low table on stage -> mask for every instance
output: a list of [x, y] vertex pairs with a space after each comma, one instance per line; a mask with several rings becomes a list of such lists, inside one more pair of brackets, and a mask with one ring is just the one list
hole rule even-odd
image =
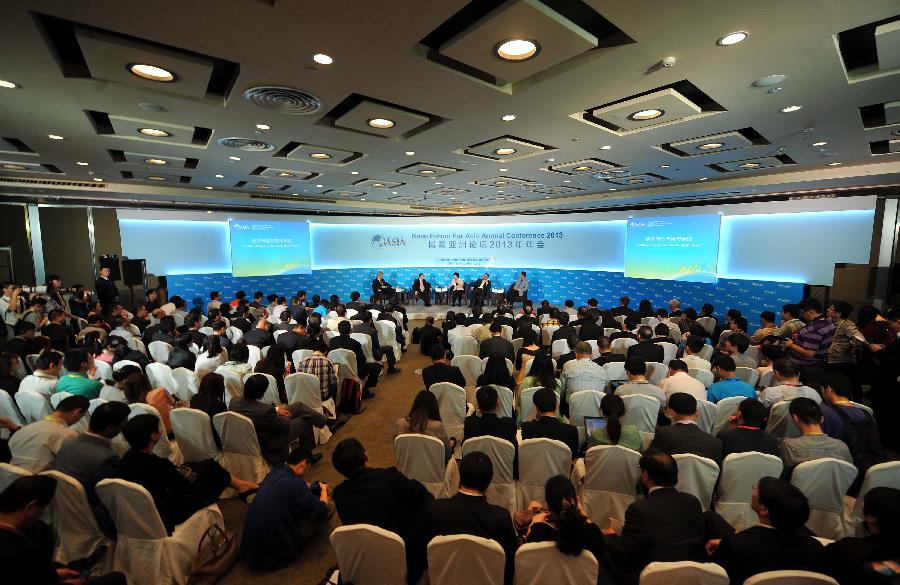
[[499, 306], [500, 302], [505, 298], [505, 290], [501, 288], [492, 288], [492, 304], [495, 306]]
[[435, 304], [449, 304], [449, 292], [447, 287], [441, 287], [439, 288], [433, 288], [435, 296]]

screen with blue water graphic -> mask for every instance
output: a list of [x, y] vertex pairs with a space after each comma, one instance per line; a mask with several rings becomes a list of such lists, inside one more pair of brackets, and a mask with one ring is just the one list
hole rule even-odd
[[721, 217], [719, 214], [631, 218], [627, 221], [624, 272], [626, 277], [683, 281], [688, 282], [717, 283], [717, 271]]
[[232, 271], [233, 276], [254, 276], [311, 274], [311, 267], [309, 224], [305, 221], [277, 221], [237, 220], [231, 219], [229, 225]]

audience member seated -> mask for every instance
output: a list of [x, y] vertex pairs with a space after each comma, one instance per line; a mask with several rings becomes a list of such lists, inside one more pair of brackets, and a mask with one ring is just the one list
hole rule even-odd
[[900, 490], [889, 487], [874, 487], [864, 497], [863, 510], [865, 529], [868, 534], [863, 537], [847, 537], [828, 545], [825, 549], [826, 572], [838, 580], [841, 585], [873, 585], [887, 583], [872, 564], [888, 560], [896, 560], [900, 555]]
[[431, 348], [436, 344], [440, 344], [443, 336], [442, 332], [438, 327], [434, 326], [434, 316], [426, 316], [425, 325], [419, 329], [420, 351], [423, 355], [431, 355], [430, 352]]
[[89, 401], [81, 396], [70, 396], [61, 401], [52, 413], [40, 420], [21, 427], [9, 440], [9, 448], [12, 454], [11, 463], [37, 473], [53, 468], [57, 453], [64, 443], [79, 436], [70, 427], [80, 421], [89, 406]]
[[176, 324], [174, 318], [170, 315], [168, 315], [159, 320], [159, 328], [153, 335], [151, 341], [161, 341], [174, 346], [177, 339]]
[[436, 500], [431, 504], [430, 515], [431, 537], [442, 535], [466, 534], [494, 540], [504, 549], [505, 558], [504, 585], [512, 585], [513, 580], [515, 553], [518, 545], [518, 541], [509, 511], [505, 508], [488, 503], [484, 494], [493, 479], [493, 466], [489, 456], [477, 451], [466, 454], [459, 463], [459, 492], [450, 498]]
[[[545, 498], [548, 509], [533, 515], [524, 540], [527, 543], [552, 541], [556, 543], [558, 549], [563, 555], [578, 556], [585, 549], [592, 553], [598, 562], [603, 558], [604, 546], [604, 537], [599, 527], [586, 516], [578, 500], [575, 489], [569, 478], [560, 475], [549, 478], [545, 486]], [[539, 502], [532, 502], [529, 508], [540, 508]]]
[[679, 492], [674, 488], [678, 481], [678, 470], [676, 461], [669, 455], [653, 448], [643, 455], [639, 462], [641, 473], [641, 484], [647, 492], [647, 496], [630, 504], [625, 513], [625, 522], [619, 537], [612, 528], [605, 529], [607, 554], [603, 559], [602, 573], [608, 570], [620, 585], [636, 585], [641, 571], [651, 562], [697, 561], [702, 562], [706, 560], [705, 545], [707, 538], [706, 522], [699, 501], [692, 495]]
[[626, 362], [626, 356], [622, 354], [613, 352], [612, 350], [610, 338], [602, 337], [597, 341], [599, 356], [593, 360], [598, 365], [602, 366], [611, 362]]
[[117, 477], [120, 465], [120, 457], [112, 447], [111, 440], [121, 432], [130, 414], [130, 409], [126, 404], [118, 402], [108, 402], [98, 406], [90, 417], [88, 431], [80, 434], [75, 438], [64, 442], [56, 454], [55, 469], [78, 480], [86, 492], [87, 498], [99, 527], [108, 536], [115, 537], [115, 526], [109, 514], [98, 498], [95, 489], [97, 483], [102, 480]]
[[750, 345], [750, 341], [746, 334], [742, 333], [732, 333], [726, 336], [724, 343], [724, 349], [727, 356], [731, 357], [736, 367], [741, 367], [756, 368], [757, 364], [755, 359], [745, 354]]
[[568, 312], [560, 311], [557, 317], [559, 324], [559, 328], [552, 334], [551, 342], [561, 339], [566, 339], [573, 334], [577, 336], [578, 334], [574, 327], [569, 324], [570, 316]]
[[426, 568], [426, 548], [428, 540], [428, 511], [434, 498], [420, 482], [405, 477], [396, 467], [376, 468], [370, 467], [368, 457], [361, 443], [356, 438], [348, 438], [339, 442], [332, 455], [332, 466], [346, 479], [334, 488], [332, 495], [336, 511], [343, 525], [370, 524], [398, 534], [405, 541], [408, 579], [409, 585], [415, 585]]
[[382, 369], [382, 363], [371, 363], [367, 362], [360, 343], [356, 340], [350, 337], [352, 327], [349, 321], [344, 321], [339, 324], [339, 335], [333, 337], [329, 343], [329, 350], [340, 349], [347, 349], [354, 352], [356, 359], [358, 373], [361, 379], [365, 380], [363, 391], [363, 398], [370, 398], [375, 396], [369, 389], [376, 387], [378, 382], [378, 378]]
[[575, 347], [575, 359], [564, 364], [560, 378], [566, 390], [566, 394], [571, 394], [578, 391], [589, 389], [598, 391], [604, 389], [609, 381], [606, 371], [603, 367], [592, 361], [592, 348], [586, 341], [579, 341]]
[[337, 392], [338, 380], [334, 364], [327, 356], [328, 347], [322, 340], [316, 340], [312, 348], [313, 354], [305, 359], [299, 364], [298, 372], [314, 375], [319, 379], [321, 400], [326, 401], [335, 397]]
[[211, 459], [185, 463], [180, 470], [168, 460], [154, 454], [153, 450], [161, 437], [159, 430], [159, 419], [153, 414], [141, 414], [130, 419], [125, 425], [122, 432], [130, 447], [121, 460], [119, 475], [122, 479], [139, 484], [149, 492], [167, 532], [172, 533], [175, 527], [185, 521], [197, 511], [216, 502], [226, 488], [233, 487], [243, 500], [258, 488], [257, 484], [235, 478], [218, 463]]
[[721, 466], [723, 449], [722, 441], [701, 430], [697, 425], [697, 419], [699, 415], [697, 408], [697, 400], [690, 394], [677, 392], [669, 396], [667, 403], [667, 413], [672, 420], [672, 425], [657, 428], [651, 447], [662, 451], [670, 455], [686, 453], [690, 453], [713, 460], [717, 465]]
[[[559, 355], [555, 358], [557, 365], [557, 373], [560, 375], [566, 363], [576, 359], [575, 347], [580, 342], [576, 333], [572, 333], [565, 339], [567, 352]], [[602, 355], [594, 361], [601, 365], [600, 360], [602, 359]]]
[[171, 412], [175, 405], [175, 399], [166, 388], [153, 388], [146, 374], [140, 373], [128, 377], [122, 384], [122, 390], [128, 403], [133, 404], [140, 403], [147, 404], [153, 407], [159, 412], [168, 436], [173, 437], [170, 416]]
[[179, 336], [175, 342], [173, 350], [169, 357], [168, 364], [172, 369], [183, 367], [191, 371], [195, 371], [197, 356], [190, 349], [193, 345], [193, 339], [190, 334], [186, 333]]
[[763, 390], [760, 394], [760, 399], [768, 408], [780, 401], [790, 401], [797, 397], [809, 398], [818, 404], [821, 402], [821, 397], [817, 391], [810, 387], [802, 384], [799, 379], [799, 372], [796, 365], [789, 358], [783, 358], [773, 362], [773, 385]]
[[660, 404], [661, 409], [665, 406], [666, 400], [664, 393], [660, 388], [650, 383], [646, 377], [646, 363], [642, 358], [636, 357], [629, 357], [625, 362], [625, 371], [628, 379], [628, 383], [618, 386], [615, 390], [615, 395], [620, 396], [625, 396], [639, 394], [649, 396], [656, 399]]
[[317, 534], [327, 531], [331, 507], [329, 503], [329, 485], [323, 482], [315, 482], [308, 486], [305, 476], [312, 462], [312, 453], [308, 450], [299, 446], [286, 455], [286, 460], [273, 467], [260, 486], [246, 513], [240, 549], [242, 559], [254, 569], [271, 570], [283, 568], [295, 560], [303, 551], [306, 544]]
[[637, 332], [638, 343], [629, 347], [627, 351], [627, 357], [640, 357], [646, 361], [662, 363], [664, 360], [664, 351], [663, 347], [653, 342], [653, 330], [648, 326], [644, 325], [639, 328]]
[[580, 450], [578, 431], [575, 426], [559, 420], [556, 415], [558, 402], [558, 397], [552, 389], [546, 388], [540, 388], [534, 392], [532, 398], [535, 410], [535, 419], [530, 421], [523, 421], [521, 427], [522, 439], [541, 438], [553, 439], [564, 443], [570, 448], [573, 460], [578, 457]]
[[[34, 353], [34, 339], [36, 328], [34, 324], [23, 320], [18, 320], [12, 327], [14, 333], [13, 337], [0, 344], [0, 352], [5, 353], [11, 353], [19, 357], [20, 360], [25, 360], [27, 355]], [[7, 331], [11, 328], [7, 323]]]
[[651, 341], [655, 343], [669, 342], [673, 341], [669, 334], [669, 326], [662, 322], [653, 327], [654, 335]]
[[[214, 416], [227, 411], [228, 409], [225, 402], [225, 384], [223, 376], [217, 373], [211, 372], [202, 377], [200, 381], [197, 393], [190, 399], [190, 408], [200, 410], [209, 415], [211, 424]], [[217, 447], [221, 449], [221, 440], [213, 424], [212, 426], [212, 434]]]
[[739, 397], [756, 398], [757, 394], [755, 388], [737, 377], [735, 371], [736, 367], [733, 358], [727, 356], [723, 356], [716, 361], [715, 372], [718, 376], [719, 380], [711, 385], [708, 391], [707, 396], [708, 401], [716, 403], [723, 399], [733, 397]]
[[[268, 388], [268, 381], [263, 375], [252, 375], [245, 381], [243, 397], [233, 397], [229, 404], [229, 410], [246, 416], [253, 422], [263, 457], [272, 465], [283, 463], [289, 453], [292, 443], [297, 442], [300, 446], [311, 452], [316, 445], [313, 427], [321, 428], [326, 425], [327, 419], [324, 415], [299, 402], [293, 403], [283, 407], [261, 401]], [[322, 454], [312, 454], [313, 463], [322, 458]]]
[[491, 337], [485, 340], [480, 344], [479, 355], [482, 359], [486, 358], [498, 353], [515, 364], [516, 357], [514, 347], [511, 342], [502, 337], [503, 326], [499, 320], [495, 319], [490, 326]]
[[41, 334], [50, 340], [50, 346], [54, 349], [60, 351], [65, 351], [74, 345], [75, 341], [75, 337], [71, 327], [66, 324], [66, 314], [61, 310], [54, 309], [48, 312], [48, 323], [42, 327]]
[[287, 356], [291, 356], [295, 350], [304, 348], [306, 340], [306, 321], [304, 317], [303, 321], [299, 321], [291, 326], [291, 329], [279, 335], [276, 342], [278, 346], [282, 347]]
[[63, 356], [56, 351], [44, 351], [39, 356], [35, 363], [34, 373], [27, 376], [22, 380], [19, 386], [19, 390], [27, 390], [36, 392], [47, 398], [56, 391], [61, 363]]
[[[518, 444], [516, 436], [517, 430], [515, 420], [510, 417], [498, 417], [499, 398], [496, 388], [489, 386], [481, 386], [476, 392], [477, 413], [467, 417], [464, 422], [464, 436], [463, 441], [480, 436], [491, 436], [503, 439], [510, 442], [517, 450]], [[514, 472], [518, 469], [514, 461]]]
[[264, 373], [275, 377], [279, 398], [282, 403], [288, 403], [284, 379], [286, 375], [291, 373], [292, 367], [292, 362], [286, 356], [283, 347], [276, 344], [270, 346], [265, 357], [259, 360], [254, 369], [254, 373]]
[[[269, 323], [265, 318], [261, 318], [256, 323], [255, 327], [243, 335], [242, 342], [248, 345], [255, 345], [261, 348], [272, 344], [274, 339], [269, 330]], [[229, 346], [223, 342], [222, 345], [227, 348]]]
[[458, 367], [450, 365], [450, 360], [447, 359], [447, 351], [439, 342], [432, 345], [430, 352], [432, 364], [422, 369], [422, 377], [426, 390], [434, 384], [441, 382], [449, 382], [465, 388], [467, 384], [464, 376]]
[[811, 514], [807, 498], [799, 489], [786, 481], [770, 477], [762, 477], [752, 489], [751, 506], [760, 519], [758, 524], [708, 543], [707, 552], [713, 551], [710, 560], [725, 568], [733, 585], [743, 584], [746, 579], [758, 573], [783, 570], [796, 570], [820, 572], [825, 559], [823, 546], [804, 526]]
[[126, 340], [118, 336], [108, 336], [103, 344], [103, 348], [100, 354], [95, 357], [95, 360], [103, 361], [111, 365], [120, 360], [124, 359], [124, 355], [130, 350]]
[[200, 354], [198, 354], [195, 365], [195, 371], [201, 379], [205, 373], [212, 372], [227, 361], [223, 356], [222, 348], [220, 344], [220, 340], [218, 336], [213, 335], [205, 338], [202, 345]]
[[717, 438], [722, 441], [723, 453], [723, 459], [733, 453], [749, 452], [753, 451], [778, 456], [780, 455], [779, 447], [780, 443], [778, 439], [765, 431], [767, 416], [766, 408], [761, 402], [753, 398], [747, 398], [740, 403], [734, 415], [728, 417], [728, 427], [718, 433]]
[[799, 464], [807, 461], [824, 458], [835, 458], [853, 464], [853, 459], [846, 444], [825, 434], [821, 426], [823, 418], [819, 405], [812, 400], [804, 397], [798, 397], [790, 401], [789, 412], [793, 421], [803, 434], [799, 437], [784, 439], [781, 444], [780, 453], [784, 466], [783, 478], [790, 478], [794, 468]]
[[626, 411], [625, 403], [620, 396], [613, 394], [605, 394], [601, 401], [601, 413], [606, 421], [606, 427], [595, 429], [587, 438], [587, 448], [602, 445], [619, 445], [637, 451], [642, 451], [642, 440], [638, 428], [634, 425], [622, 425], [621, 420], [624, 416]]
[[668, 377], [662, 380], [660, 387], [664, 394], [667, 402], [674, 393], [685, 393], [691, 395], [698, 401], [707, 399], [707, 390], [703, 383], [689, 375], [687, 364], [680, 359], [670, 360], [669, 367]]
[[92, 355], [85, 348], [75, 348], [66, 352], [63, 364], [68, 373], [57, 382], [56, 392], [67, 392], [74, 395], [84, 396], [90, 400], [99, 397], [99, 393], [103, 385], [102, 381], [90, 379], [89, 374], [94, 374], [95, 368]]
[[[772, 371], [772, 378], [774, 378], [773, 366], [774, 362], [785, 357], [784, 352], [780, 346], [773, 343], [769, 343], [761, 346], [759, 350], [759, 366], [756, 368], [761, 378], [768, 373]], [[770, 380], [769, 385], [773, 382]]]
[[538, 335], [529, 324], [529, 329], [522, 332], [523, 345], [517, 352], [514, 365], [517, 370], [521, 371], [526, 363], [532, 359], [542, 349], [538, 344]]
[[489, 356], [485, 365], [482, 374], [477, 378], [476, 385], [478, 387], [492, 384], [505, 387], [514, 391], [516, 387], [515, 381], [510, 373], [506, 359], [500, 354], [496, 353]]
[[439, 439], [443, 442], [445, 450], [445, 462], [449, 461], [456, 439], [449, 438], [441, 420], [437, 398], [434, 394], [427, 390], [422, 390], [415, 397], [407, 417], [400, 418], [395, 421], [393, 439], [402, 434], [421, 434], [431, 436]]
[[273, 326], [271, 330], [273, 334], [278, 331], [288, 332], [292, 330], [295, 323], [292, 323], [292, 317], [290, 312], [286, 310], [282, 310], [278, 317], [278, 323]]
[[246, 344], [242, 342], [230, 346], [228, 350], [228, 360], [220, 367], [229, 370], [239, 377], [242, 378], [253, 371], [252, 366], [248, 363], [249, 359], [249, 350]]
[[46, 585], [66, 584], [75, 585], [127, 585], [126, 577], [120, 573], [111, 573], [93, 578], [81, 579], [82, 571], [94, 564], [83, 559], [72, 563], [77, 569], [52, 563], [54, 544], [52, 532], [40, 519], [45, 513], [54, 496], [57, 486], [56, 479], [46, 476], [35, 475], [14, 480], [0, 495], [0, 564], [3, 568], [4, 582], [9, 584]]
[[581, 325], [579, 332], [579, 337], [580, 341], [597, 340], [604, 336], [603, 327], [598, 322], [600, 315], [596, 309], [592, 309], [587, 312], [584, 322]]
[[756, 345], [761, 345], [766, 338], [777, 334], [778, 328], [775, 324], [775, 313], [771, 311], [763, 311], [760, 315], [760, 326], [753, 334], [750, 338], [751, 344]]
[[687, 365], [689, 369], [694, 369], [711, 371], [711, 363], [707, 360], [699, 356], [699, 354], [705, 345], [704, 339], [696, 335], [689, 335], [686, 339], [683, 358], [681, 358]]
[[126, 403], [129, 402], [124, 391], [125, 386], [130, 383], [130, 378], [140, 375], [143, 375], [143, 371], [138, 366], [132, 365], [125, 365], [112, 373], [113, 385], [105, 384], [101, 390], [99, 398], [108, 401], [116, 401]]
[[561, 380], [556, 378], [556, 372], [551, 358], [548, 352], [542, 349], [535, 356], [532, 360], [530, 372], [525, 376], [525, 369], [520, 370], [518, 377], [520, 378], [517, 388], [516, 397], [517, 399], [522, 390], [533, 387], [539, 386], [553, 389], [557, 394], [561, 393], [562, 387]]

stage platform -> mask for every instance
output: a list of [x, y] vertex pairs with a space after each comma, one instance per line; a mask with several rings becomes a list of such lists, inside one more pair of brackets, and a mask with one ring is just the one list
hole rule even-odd
[[[424, 320], [429, 316], [433, 316], [437, 322], [444, 319], [448, 311], [461, 312], [471, 317], [471, 309], [465, 305], [461, 307], [442, 304], [434, 304], [427, 307], [421, 302], [414, 305], [401, 305], [406, 309], [408, 320]], [[482, 313], [493, 311], [496, 307], [492, 306], [483, 306]], [[518, 313], [521, 309], [521, 304], [517, 303], [514, 313]], [[560, 305], [552, 305], [562, 310], [564, 307]]]

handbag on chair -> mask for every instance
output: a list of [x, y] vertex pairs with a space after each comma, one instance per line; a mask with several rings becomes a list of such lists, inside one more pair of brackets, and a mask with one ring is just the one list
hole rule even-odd
[[188, 585], [212, 585], [220, 580], [238, 561], [239, 551], [236, 535], [232, 532], [223, 530], [220, 526], [213, 525], [209, 528], [200, 540], [197, 554], [193, 561]]

